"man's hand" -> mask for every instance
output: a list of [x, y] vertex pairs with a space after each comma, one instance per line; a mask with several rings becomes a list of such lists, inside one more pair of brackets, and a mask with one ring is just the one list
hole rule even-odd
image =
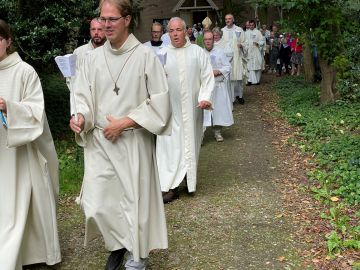
[[1, 96], [0, 99], [0, 110], [4, 112], [6, 115], [7, 111], [7, 108], [5, 98], [4, 100]]
[[218, 70], [213, 70], [213, 73], [215, 77], [222, 75], [222, 73]]
[[210, 102], [206, 101], [200, 101], [197, 106], [199, 108], [208, 110], [212, 108], [211, 106], [212, 104]]
[[242, 48], [244, 46], [240, 43], [238, 43], [237, 46], [238, 48]]
[[115, 119], [113, 116], [109, 115], [106, 117], [109, 122], [109, 124], [105, 127], [103, 132], [106, 139], [111, 140], [109, 141], [115, 142], [119, 137], [125, 129], [132, 127], [139, 127], [139, 125], [129, 117], [125, 117], [120, 119]]
[[81, 114], [77, 114], [78, 118], [77, 121], [74, 115], [71, 117], [69, 127], [70, 125], [71, 130], [78, 134], [82, 133], [81, 132], [84, 128], [85, 120], [83, 115]]

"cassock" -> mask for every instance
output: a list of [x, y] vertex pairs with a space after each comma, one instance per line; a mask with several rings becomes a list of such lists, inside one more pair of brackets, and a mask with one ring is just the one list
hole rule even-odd
[[[80, 203], [85, 213], [86, 219], [85, 244], [101, 232], [104, 239], [106, 248], [111, 251], [124, 248], [133, 253], [134, 260], [138, 262], [140, 258], [146, 258], [152, 249], [163, 249], [168, 247], [165, 216], [156, 163], [154, 138], [153, 134], [169, 133], [171, 129], [169, 125], [171, 116], [170, 99], [164, 70], [155, 54], [150, 49], [139, 42], [131, 33], [120, 49], [112, 49], [110, 42], [106, 41], [104, 45], [92, 51], [87, 57], [83, 66], [83, 70], [76, 78], [74, 86], [78, 112], [84, 115], [85, 123], [83, 132], [76, 136], [77, 142], [84, 147], [84, 157], [85, 169], [82, 190], [80, 196]], [[115, 118], [129, 117], [142, 127], [125, 130], [115, 142], [111, 142], [104, 137], [103, 130], [108, 124], [106, 115], [111, 115]], [[120, 89], [114, 92], [115, 85]]]
[[0, 202], [0, 269], [5, 270], [21, 270], [23, 265], [42, 263], [52, 265], [61, 261], [56, 216], [56, 204], [58, 193], [58, 159], [44, 110], [44, 102], [41, 84], [36, 71], [29, 65], [22, 61], [18, 53], [14, 52], [0, 62], [0, 96], [6, 100], [7, 110], [7, 128], [0, 126], [0, 183], [1, 187]]
[[203, 113], [201, 109], [197, 107], [199, 101], [207, 101], [212, 102], [212, 95], [214, 87], [214, 78], [209, 58], [202, 48], [194, 44], [191, 44], [188, 39], [183, 48], [176, 48], [171, 45], [163, 49], [167, 54], [167, 61], [164, 67], [168, 80], [172, 110], [173, 110], [172, 129], [171, 136], [158, 136], [156, 146], [157, 160], [162, 191], [166, 192], [179, 186], [186, 174], [188, 191], [193, 193], [196, 189], [197, 173], [197, 167], [203, 129]]
[[[261, 75], [263, 64], [263, 57], [261, 51], [261, 47], [264, 46], [265, 40], [264, 42], [263, 36], [259, 30], [255, 29], [251, 30], [250, 29], [245, 32], [245, 48], [247, 52], [247, 68], [249, 73], [248, 76], [248, 81], [253, 84], [256, 84], [260, 82]], [[258, 43], [258, 46], [254, 45], [254, 42]]]
[[234, 122], [232, 112], [232, 102], [230, 99], [227, 87], [227, 83], [231, 70], [231, 66], [226, 56], [222, 50], [218, 48], [213, 48], [210, 52], [203, 50], [210, 56], [211, 63], [213, 70], [219, 70], [222, 75], [215, 77], [215, 86], [213, 96], [213, 110], [204, 110], [204, 126], [231, 126]]
[[161, 50], [164, 46], [165, 48], [164, 42], [161, 40], [157, 42], [155, 41], [148, 41], [143, 44], [146, 46], [147, 46], [152, 49], [155, 53], [156, 55], [160, 49]]
[[222, 27], [223, 34], [222, 39], [226, 43], [232, 48], [233, 58], [231, 62], [231, 70], [230, 79], [232, 83], [232, 89], [230, 93], [231, 95], [230, 97], [233, 102], [236, 96], [242, 97], [243, 93], [243, 87], [241, 81], [245, 78], [246, 72], [244, 65], [244, 57], [245, 57], [243, 48], [238, 48], [238, 44], [244, 45], [245, 40], [245, 36], [244, 32], [242, 28], [235, 25], [229, 29], [226, 25], [223, 29]]

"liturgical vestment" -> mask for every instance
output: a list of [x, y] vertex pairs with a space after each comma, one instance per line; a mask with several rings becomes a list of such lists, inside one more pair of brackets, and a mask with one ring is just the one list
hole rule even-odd
[[0, 270], [21, 270], [23, 265], [42, 263], [52, 265], [61, 261], [56, 218], [56, 203], [58, 192], [58, 160], [44, 110], [44, 99], [41, 84], [38, 76], [33, 68], [22, 60], [16, 51], [0, 62], [0, 96], [6, 100], [7, 110], [7, 128], [0, 126], [0, 260]]
[[[85, 169], [80, 203], [85, 213], [86, 220], [85, 243], [93, 239], [97, 234], [101, 233], [104, 239], [106, 248], [111, 251], [124, 248], [133, 253], [135, 261], [148, 257], [150, 250], [168, 248], [167, 231], [165, 217], [156, 164], [154, 138], [153, 134], [160, 134], [172, 131], [169, 126], [171, 115], [170, 102], [164, 70], [152, 49], [145, 46], [138, 41], [131, 33], [120, 49], [113, 49], [108, 41], [101, 47], [95, 49], [89, 53], [85, 60], [82, 72], [76, 76], [74, 88], [78, 112], [84, 115], [85, 125], [83, 132], [76, 136], [77, 142], [84, 147], [84, 155]], [[109, 123], [106, 118], [109, 114], [118, 119], [127, 116], [134, 120], [142, 128], [130, 129], [123, 132], [115, 142], [111, 142], [104, 137], [103, 130]], [[113, 90], [116, 84], [119, 89], [117, 95]]]
[[188, 191], [192, 192], [196, 191], [197, 173], [197, 167], [203, 130], [203, 111], [197, 107], [199, 101], [207, 101], [212, 102], [212, 95], [214, 87], [214, 78], [210, 60], [208, 56], [201, 47], [191, 43], [188, 39], [183, 48], [176, 48], [171, 45], [162, 49], [162, 51], [167, 53], [167, 60], [164, 66], [168, 81], [171, 103], [173, 112], [171, 136], [158, 136], [156, 148], [157, 158], [161, 187], [162, 192], [166, 192], [179, 186], [186, 174]]

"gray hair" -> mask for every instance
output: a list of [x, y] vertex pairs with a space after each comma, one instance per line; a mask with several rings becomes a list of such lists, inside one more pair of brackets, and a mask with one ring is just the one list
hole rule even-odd
[[161, 31], [163, 31], [163, 25], [160, 23], [156, 21], [152, 24], [151, 29], [152, 31], [154, 25], [155, 26], [160, 26], [161, 27]]
[[221, 38], [223, 34], [223, 33], [221, 29], [219, 28], [221, 27], [214, 27], [212, 31], [213, 35], [214, 34], [216, 33], [220, 35]]
[[172, 17], [169, 21], [167, 27], [167, 31], [169, 31], [169, 27], [172, 22], [176, 21], [180, 21], [182, 26], [182, 28], [185, 32], [186, 30], [186, 24], [184, 20], [182, 18], [178, 17]]

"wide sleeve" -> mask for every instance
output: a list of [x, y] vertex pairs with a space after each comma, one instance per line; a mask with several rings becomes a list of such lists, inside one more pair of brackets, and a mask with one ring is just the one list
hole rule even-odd
[[81, 146], [86, 146], [86, 138], [85, 134], [94, 127], [94, 107], [91, 89], [91, 84], [88, 78], [89, 78], [90, 67], [92, 66], [91, 57], [86, 57], [86, 58], [80, 68], [78, 73], [75, 78], [72, 87], [72, 93], [73, 103], [76, 104], [76, 110], [78, 114], [82, 114], [84, 116], [85, 122], [83, 131], [79, 134], [75, 135], [76, 142]]
[[207, 101], [211, 103], [212, 103], [213, 92], [215, 84], [215, 82], [212, 68], [209, 57], [208, 56], [203, 50], [199, 48], [199, 53], [198, 58], [200, 62], [200, 68], [201, 66], [200, 75], [200, 82], [201, 82], [199, 94], [198, 99], [199, 103], [201, 101]]
[[7, 147], [18, 147], [29, 143], [35, 140], [43, 133], [44, 119], [44, 99], [40, 80], [35, 70], [31, 67], [27, 66], [21, 75], [21, 89], [12, 89], [15, 91], [21, 91], [21, 96], [20, 101], [14, 101], [10, 100], [6, 101], [7, 107], [7, 122], [8, 126], [7, 133]]
[[219, 70], [222, 74], [224, 77], [224, 78], [228, 79], [231, 71], [231, 65], [228, 60], [225, 54], [221, 51], [220, 50], [219, 55], [221, 62], [221, 68]]
[[152, 53], [146, 53], [145, 70], [146, 89], [143, 90], [148, 92], [148, 98], [145, 100], [137, 107], [129, 113], [128, 117], [135, 121], [138, 124], [152, 133], [159, 135], [169, 135], [171, 132], [171, 107], [166, 77], [164, 69], [156, 55]]

